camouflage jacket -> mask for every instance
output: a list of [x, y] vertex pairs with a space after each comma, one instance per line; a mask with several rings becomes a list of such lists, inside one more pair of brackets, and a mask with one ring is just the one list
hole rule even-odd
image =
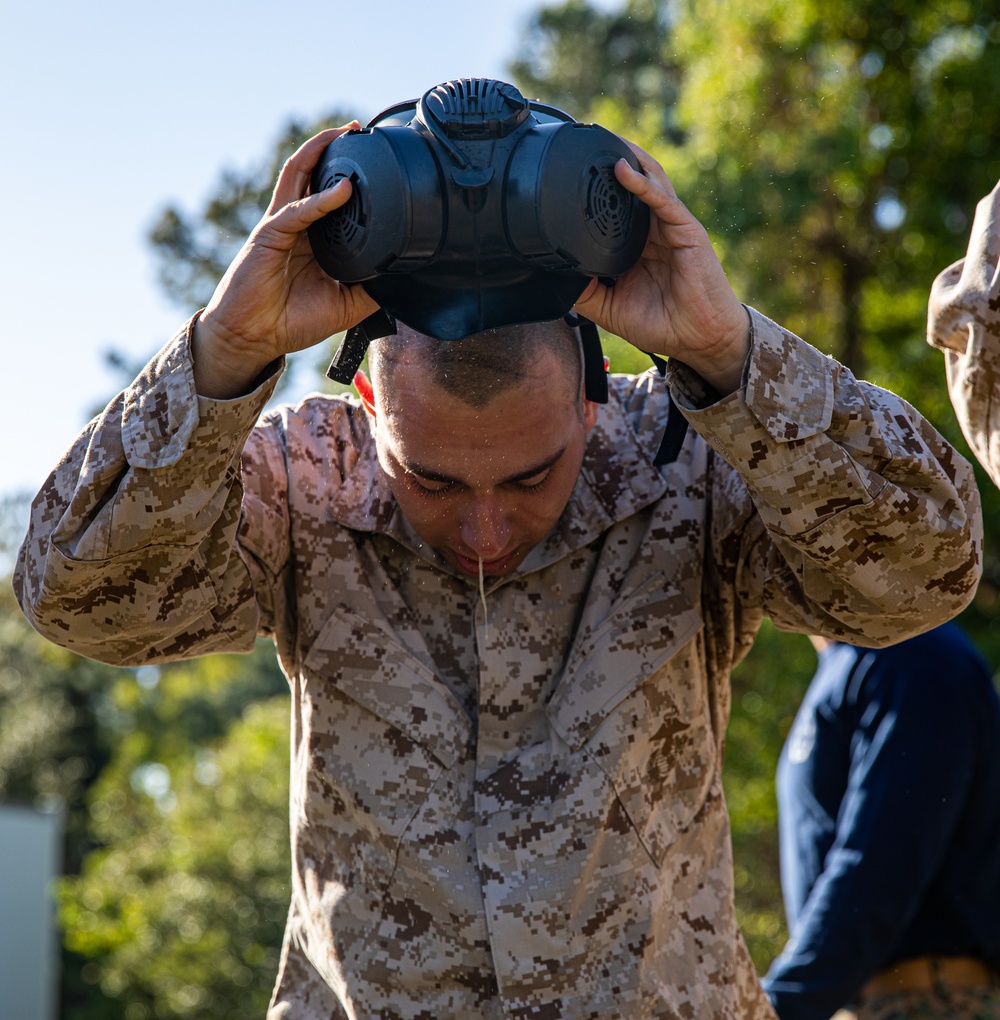
[[[616, 377], [588, 443], [582, 474], [559, 523], [514, 573], [480, 593], [422, 542], [398, 511], [379, 468], [365, 414], [350, 400], [315, 396], [256, 420], [274, 382], [237, 401], [212, 401], [195, 396], [186, 333], [176, 338], [82, 435], [37, 497], [14, 581], [26, 615], [48, 637], [89, 656], [126, 665], [251, 647], [257, 631], [274, 636], [291, 693], [293, 897], [271, 1020], [502, 1018], [773, 1018], [735, 923], [729, 830], [720, 777], [731, 668], [748, 649], [764, 612], [780, 626], [883, 644], [950, 618], [968, 601], [978, 579], [981, 520], [970, 467], [911, 407], [851, 373], [755, 312], [752, 350], [742, 391], [715, 402], [695, 375], [675, 364], [667, 376]], [[668, 412], [669, 392], [691, 424], [677, 460], [657, 469], [651, 463]]]
[[949, 391], [962, 430], [973, 451], [994, 482], [1000, 486], [1000, 271], [1000, 189], [999, 185], [978, 204], [966, 257], [944, 270], [934, 281], [929, 301], [927, 334], [928, 342], [944, 351]]

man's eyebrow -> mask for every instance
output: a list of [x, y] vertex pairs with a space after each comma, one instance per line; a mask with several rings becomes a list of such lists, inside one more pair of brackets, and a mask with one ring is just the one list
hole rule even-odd
[[[568, 442], [546, 459], [515, 475], [502, 480], [496, 484], [502, 485], [520, 482], [533, 477], [551, 468], [564, 454], [567, 448]], [[418, 476], [426, 480], [447, 484], [461, 483], [461, 480], [440, 473], [426, 468], [413, 461], [402, 465], [405, 471]]]

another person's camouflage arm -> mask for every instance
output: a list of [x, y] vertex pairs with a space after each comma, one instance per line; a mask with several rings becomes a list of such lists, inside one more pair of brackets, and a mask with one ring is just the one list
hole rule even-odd
[[927, 334], [928, 342], [944, 352], [949, 391], [955, 411], [964, 434], [976, 456], [996, 484], [1000, 486], [1000, 273], [1000, 189], [1000, 184], [978, 203], [966, 257], [943, 271], [934, 282], [929, 300]]

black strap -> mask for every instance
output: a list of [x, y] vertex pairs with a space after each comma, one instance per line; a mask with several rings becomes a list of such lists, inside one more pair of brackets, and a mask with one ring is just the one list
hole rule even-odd
[[654, 466], [660, 466], [666, 464], [673, 463], [677, 458], [683, 445], [689, 423], [675, 404], [671, 401], [668, 413], [667, 423], [658, 449], [653, 461]]
[[[574, 312], [569, 312], [564, 318], [569, 325], [579, 328], [583, 347], [585, 394], [587, 399], [599, 403], [608, 403], [609, 395], [607, 369], [597, 327], [594, 323]], [[679, 455], [687, 432], [688, 422], [671, 400], [666, 426], [653, 462], [655, 467], [674, 462]], [[654, 364], [661, 378], [666, 375], [666, 360], [658, 355], [646, 352]]]
[[371, 341], [397, 333], [396, 319], [382, 309], [380, 309], [347, 331], [326, 373], [327, 377], [342, 384], [350, 384], [362, 362]]
[[583, 357], [585, 396], [589, 400], [596, 403], [606, 404], [609, 398], [609, 394], [606, 364], [597, 326], [591, 321], [574, 312], [568, 312], [564, 319], [571, 327], [578, 328], [580, 333]]
[[[671, 399], [668, 411], [667, 423], [656, 454], [653, 461], [654, 467], [672, 463], [676, 460], [683, 445], [689, 423]], [[666, 361], [661, 356], [646, 352], [653, 362], [661, 378], [666, 375]]]

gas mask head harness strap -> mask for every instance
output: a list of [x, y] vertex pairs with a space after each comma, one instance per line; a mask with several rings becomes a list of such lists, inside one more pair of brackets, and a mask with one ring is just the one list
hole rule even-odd
[[[346, 332], [326, 375], [333, 380], [345, 384], [351, 383], [372, 341], [397, 333], [397, 323], [395, 317], [381, 309]], [[607, 368], [597, 328], [593, 322], [571, 311], [563, 316], [564, 321], [571, 327], [579, 330], [583, 358], [585, 395], [587, 399], [599, 403], [606, 403], [608, 399]]]

